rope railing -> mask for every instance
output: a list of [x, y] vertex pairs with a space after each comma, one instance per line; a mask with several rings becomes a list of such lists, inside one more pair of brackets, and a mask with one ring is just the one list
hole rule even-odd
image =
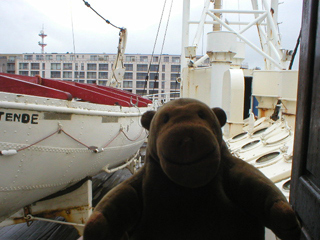
[[0, 150], [0, 155], [12, 155], [16, 154], [21, 151], [25, 150], [49, 138], [53, 136], [58, 133], [58, 134], [63, 133], [70, 138], [94, 152], [97, 153], [104, 151], [104, 148], [108, 147], [121, 133], [130, 141], [136, 141], [141, 137], [144, 130], [145, 129], [142, 129], [137, 137], [133, 139], [129, 138], [127, 134], [124, 132], [122, 127], [121, 126], [117, 134], [106, 144], [100, 149], [98, 147], [94, 146], [90, 146], [77, 139], [70, 134], [63, 130], [61, 125], [59, 123], [59, 129], [54, 132], [45, 137], [44, 137], [37, 141], [29, 145], [22, 148], [16, 149], [4, 150]]

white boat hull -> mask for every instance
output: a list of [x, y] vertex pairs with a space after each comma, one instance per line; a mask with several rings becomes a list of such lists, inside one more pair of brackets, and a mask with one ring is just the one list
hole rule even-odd
[[0, 142], [0, 165], [0, 222], [21, 208], [74, 184], [87, 176], [92, 176], [96, 174], [106, 165], [110, 168], [119, 166], [136, 153], [145, 140], [146, 134], [140, 123], [140, 116], [148, 108], [143, 108], [112, 106], [68, 101], [7, 93], [0, 92], [0, 112], [1, 116], [0, 123], [1, 127]]

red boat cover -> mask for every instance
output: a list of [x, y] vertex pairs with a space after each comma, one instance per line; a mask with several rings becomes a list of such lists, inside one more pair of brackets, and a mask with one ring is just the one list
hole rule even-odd
[[93, 103], [109, 105], [119, 105], [129, 107], [135, 105], [139, 107], [145, 107], [152, 102], [152, 101], [141, 96], [122, 90], [111, 87], [103, 86], [92, 84], [88, 84], [42, 78], [39, 76], [34, 77], [3, 73], [0, 73], [0, 91], [12, 93], [23, 94], [67, 100], [72, 100], [74, 97], [78, 100], [85, 101]]

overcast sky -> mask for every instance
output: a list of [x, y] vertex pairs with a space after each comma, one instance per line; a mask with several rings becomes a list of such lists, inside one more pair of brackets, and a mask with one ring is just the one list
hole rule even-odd
[[[62, 53], [66, 52], [87, 53], [116, 53], [118, 41], [119, 30], [106, 23], [84, 4], [82, 0], [0, 0], [0, 53], [23, 53], [42, 52], [38, 42], [42, 39], [38, 36], [43, 26], [46, 34], [45, 43], [49, 44], [45, 48], [45, 52], [55, 52]], [[116, 26], [128, 28], [128, 39], [126, 53], [152, 54], [153, 47], [163, 7], [165, 0], [87, 0], [96, 11]], [[300, 29], [301, 22], [302, 0], [282, 0], [279, 6], [279, 27], [282, 38], [282, 46], [286, 49], [294, 49]], [[183, 0], [174, 0], [163, 52], [165, 54], [181, 54], [181, 33]], [[163, 17], [155, 53], [160, 53], [169, 11], [171, 0], [168, 0]], [[192, 1], [191, 14], [192, 20], [199, 20], [204, 0]], [[252, 50], [247, 48], [248, 52], [246, 60], [251, 68], [264, 64]], [[223, 0], [227, 9], [235, 7], [245, 8], [247, 3], [251, 0]], [[257, 43], [254, 26], [248, 38]], [[198, 54], [205, 53], [205, 46], [200, 46]], [[224, 16], [230, 21], [233, 17], [237, 19], [239, 15], [234, 16]], [[244, 21], [246, 16], [241, 15], [240, 19]], [[205, 43], [205, 39], [201, 41]]]

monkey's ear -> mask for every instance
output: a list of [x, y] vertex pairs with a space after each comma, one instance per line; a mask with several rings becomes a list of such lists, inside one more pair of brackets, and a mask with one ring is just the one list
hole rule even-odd
[[225, 111], [223, 109], [216, 107], [217, 108], [212, 108], [213, 113], [214, 112], [218, 119], [221, 126], [222, 127], [226, 124], [227, 120], [227, 117]]
[[154, 111], [148, 111], [144, 113], [141, 118], [141, 123], [144, 128], [148, 130], [150, 129], [150, 125], [153, 118], [156, 112]]

